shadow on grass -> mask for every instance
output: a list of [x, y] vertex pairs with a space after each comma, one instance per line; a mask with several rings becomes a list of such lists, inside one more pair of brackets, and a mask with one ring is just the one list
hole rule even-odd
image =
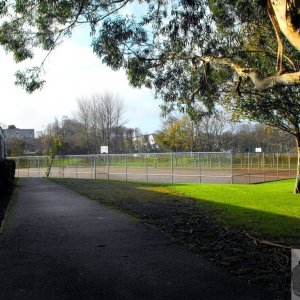
[[[290, 250], [277, 247], [272, 247], [255, 242], [245, 234], [245, 230], [266, 239], [272, 239], [276, 238], [276, 242], [291, 243], [295, 246], [299, 243], [300, 219], [244, 208], [202, 200], [196, 200], [171, 193], [166, 187], [155, 185], [151, 186], [137, 183], [130, 183], [99, 181], [80, 179], [52, 179], [52, 180], [101, 203], [122, 211], [138, 219], [142, 222], [153, 225], [161, 230], [175, 242], [183, 244], [189, 249], [198, 253], [224, 267], [232, 273], [251, 282], [273, 291], [281, 299], [289, 299], [290, 281]], [[268, 222], [279, 225], [271, 231], [281, 233], [273, 235], [269, 230]]]

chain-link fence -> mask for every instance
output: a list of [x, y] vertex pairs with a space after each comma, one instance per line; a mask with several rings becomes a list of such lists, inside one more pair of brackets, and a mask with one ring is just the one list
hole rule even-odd
[[[234, 154], [230, 153], [203, 153], [172, 153], [150, 154], [115, 154], [95, 155], [73, 156], [57, 156], [52, 166], [50, 176], [64, 178], [83, 178], [112, 180], [133, 181], [156, 182], [174, 183], [178, 182], [195, 183], [254, 183], [284, 179], [295, 177], [296, 173], [297, 159], [297, 154], [287, 153], [238, 153]], [[37, 156], [27, 157], [17, 157], [11, 158], [16, 161], [16, 176], [21, 177], [44, 177], [47, 167], [47, 160], [45, 156]]]

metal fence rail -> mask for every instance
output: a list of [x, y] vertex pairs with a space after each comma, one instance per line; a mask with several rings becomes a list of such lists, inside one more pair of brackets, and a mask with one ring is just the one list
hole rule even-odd
[[[50, 177], [71, 178], [85, 178], [111, 180], [134, 181], [175, 183], [179, 182], [196, 183], [254, 183], [291, 178], [296, 176], [297, 154], [289, 153], [213, 153], [194, 152], [190, 153], [172, 153], [146, 154], [142, 153], [138, 154], [116, 154], [64, 156], [56, 156], [51, 170]], [[26, 156], [24, 157], [12, 157], [16, 162], [16, 177], [44, 177], [47, 166], [47, 161], [45, 156]]]

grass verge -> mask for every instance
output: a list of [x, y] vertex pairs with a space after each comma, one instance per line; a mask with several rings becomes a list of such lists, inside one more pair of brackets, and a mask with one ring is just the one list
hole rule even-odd
[[246, 280], [250, 283], [255, 284], [274, 292], [274, 299], [290, 299], [290, 249], [260, 243], [259, 240], [266, 240], [286, 246], [299, 247], [300, 225], [300, 196], [292, 193], [293, 184], [292, 180], [254, 185], [183, 184], [173, 185], [167, 185], [98, 181], [81, 179], [52, 179], [58, 183], [63, 184], [75, 191], [80, 193], [111, 207], [116, 208], [144, 222], [158, 227], [174, 241], [184, 244], [187, 248], [200, 254], [208, 259], [225, 268], [233, 274]]
[[18, 179], [15, 178], [14, 181], [14, 186], [12, 187], [7, 191], [0, 191], [0, 234], [3, 228], [2, 225], [3, 225], [3, 221], [5, 217], [7, 208], [9, 203], [13, 204], [15, 201], [15, 196], [14, 198], [15, 192], [15, 187], [16, 187], [18, 183]]

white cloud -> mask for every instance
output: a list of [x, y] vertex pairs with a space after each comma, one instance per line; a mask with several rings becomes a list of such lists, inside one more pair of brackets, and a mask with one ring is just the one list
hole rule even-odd
[[[45, 76], [46, 84], [42, 90], [29, 95], [21, 88], [14, 85], [14, 74], [18, 68], [22, 68], [28, 64], [16, 65], [11, 57], [0, 50], [0, 83], [2, 99], [0, 113], [0, 122], [8, 125], [13, 124], [21, 128], [33, 128], [36, 130], [41, 130], [43, 126], [53, 121], [56, 116], [59, 120], [63, 115], [72, 116], [72, 112], [76, 111], [76, 98], [83, 96], [88, 96], [94, 93], [101, 93], [105, 91], [112, 91], [121, 97], [124, 101], [126, 108], [126, 114], [125, 119], [128, 120], [127, 126], [138, 127], [144, 132], [152, 132], [159, 128], [160, 124], [159, 113], [159, 101], [154, 99], [153, 93], [149, 90], [145, 89], [134, 89], [129, 86], [124, 71], [115, 72], [101, 64], [100, 60], [93, 54], [90, 47], [76, 44], [70, 40], [68, 40], [50, 55], [45, 65]], [[43, 56], [41, 52], [37, 56], [37, 61], [41, 61]], [[30, 62], [31, 67], [34, 64]]]

